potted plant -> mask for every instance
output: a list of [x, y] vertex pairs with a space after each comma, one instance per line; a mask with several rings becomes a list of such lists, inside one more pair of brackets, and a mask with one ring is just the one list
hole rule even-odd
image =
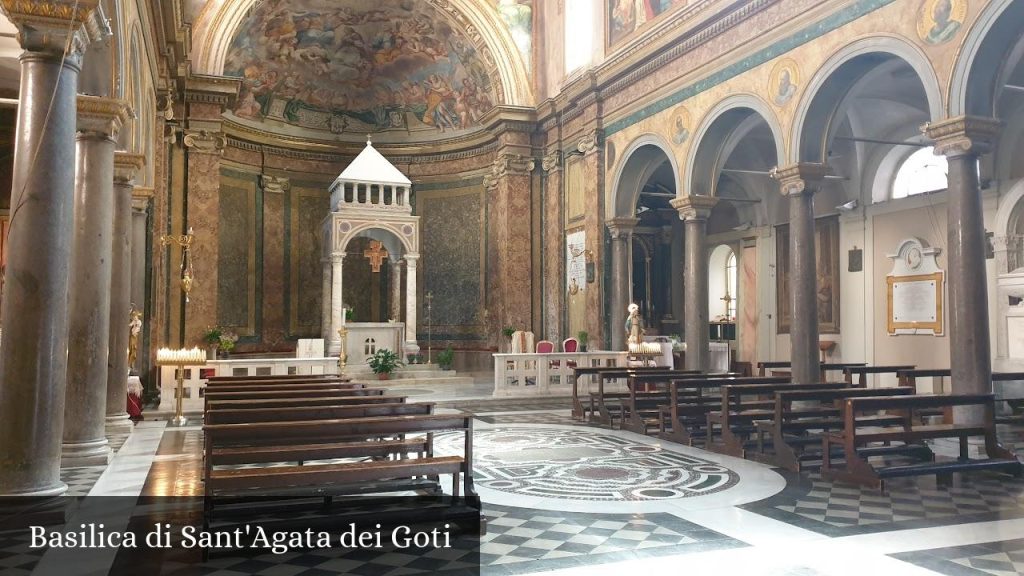
[[589, 340], [589, 336], [588, 332], [584, 331], [579, 331], [577, 335], [577, 339], [579, 344], [579, 352], [586, 352], [587, 350]]
[[227, 358], [230, 352], [234, 349], [239, 337], [238, 335], [232, 332], [222, 331], [219, 342], [219, 348], [224, 358]]
[[451, 370], [454, 357], [454, 351], [450, 345], [437, 354], [437, 363], [442, 370]]
[[378, 375], [379, 380], [386, 380], [390, 378], [390, 374], [399, 367], [404, 365], [397, 353], [387, 349], [382, 348], [377, 350], [367, 361], [372, 371]]
[[507, 351], [512, 351], [511, 344], [511, 340], [516, 330], [512, 327], [504, 327], [501, 331], [502, 335], [504, 336], [506, 341], [508, 345]]
[[217, 358], [218, 348], [220, 344], [222, 333], [221, 327], [214, 327], [212, 328], [208, 328], [203, 337], [203, 341], [207, 344], [207, 360], [213, 360]]

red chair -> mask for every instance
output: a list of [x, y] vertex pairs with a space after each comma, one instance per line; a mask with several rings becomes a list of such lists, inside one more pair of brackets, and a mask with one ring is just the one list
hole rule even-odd
[[[573, 353], [578, 352], [579, 348], [579, 341], [575, 338], [566, 338], [562, 344], [563, 352], [568, 353]], [[568, 360], [566, 365], [570, 368], [575, 368], [578, 364], [572, 360]]]
[[554, 343], [546, 340], [542, 340], [536, 344], [536, 353], [541, 354], [547, 354], [554, 353], [555, 349]]

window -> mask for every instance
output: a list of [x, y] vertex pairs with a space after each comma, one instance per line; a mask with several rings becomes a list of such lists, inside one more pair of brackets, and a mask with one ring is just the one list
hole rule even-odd
[[592, 0], [566, 0], [564, 14], [564, 47], [565, 73], [569, 74], [590, 64], [593, 50], [594, 22], [593, 8], [594, 4]]
[[735, 320], [736, 316], [737, 292], [737, 261], [735, 252], [730, 251], [726, 261], [725, 271], [726, 279], [726, 297], [725, 301], [726, 305], [726, 315], [728, 320]]
[[923, 193], [947, 189], [948, 166], [945, 156], [935, 155], [932, 147], [919, 149], [908, 157], [899, 168], [893, 184], [892, 198], [897, 199]]

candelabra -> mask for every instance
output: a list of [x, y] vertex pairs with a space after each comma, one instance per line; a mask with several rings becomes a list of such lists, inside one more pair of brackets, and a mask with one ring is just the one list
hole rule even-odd
[[427, 310], [427, 339], [428, 359], [427, 364], [431, 364], [431, 348], [432, 326], [432, 292], [428, 291], [425, 297], [425, 299]]
[[181, 235], [164, 235], [160, 237], [160, 244], [165, 247], [175, 244], [179, 246], [182, 250], [182, 258], [180, 267], [181, 273], [180, 285], [185, 296], [185, 302], [189, 303], [190, 293], [194, 283], [194, 271], [191, 253], [191, 248], [194, 241], [193, 229], [189, 227], [187, 234]]
[[341, 343], [341, 348], [340, 348], [338, 364], [339, 370], [339, 374], [343, 376], [347, 363], [347, 339], [348, 329], [343, 326], [338, 331]]
[[206, 352], [198, 348], [186, 349], [176, 349], [160, 348], [157, 353], [157, 366], [174, 366], [177, 378], [175, 410], [175, 417], [169, 422], [170, 426], [180, 427], [186, 425], [188, 421], [183, 412], [184, 371], [186, 366], [202, 366], [206, 364]]

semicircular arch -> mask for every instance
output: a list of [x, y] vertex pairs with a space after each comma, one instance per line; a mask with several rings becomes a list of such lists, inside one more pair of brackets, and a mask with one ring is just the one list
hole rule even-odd
[[[641, 189], [653, 170], [652, 163], [660, 166], [661, 162], [656, 162], [659, 151], [671, 165], [674, 178], [676, 196], [680, 195], [680, 174], [677, 161], [667, 140], [659, 134], [647, 133], [635, 138], [624, 151], [613, 175], [610, 204], [612, 211], [609, 217], [633, 217]], [[642, 159], [637, 153], [645, 155]]]

